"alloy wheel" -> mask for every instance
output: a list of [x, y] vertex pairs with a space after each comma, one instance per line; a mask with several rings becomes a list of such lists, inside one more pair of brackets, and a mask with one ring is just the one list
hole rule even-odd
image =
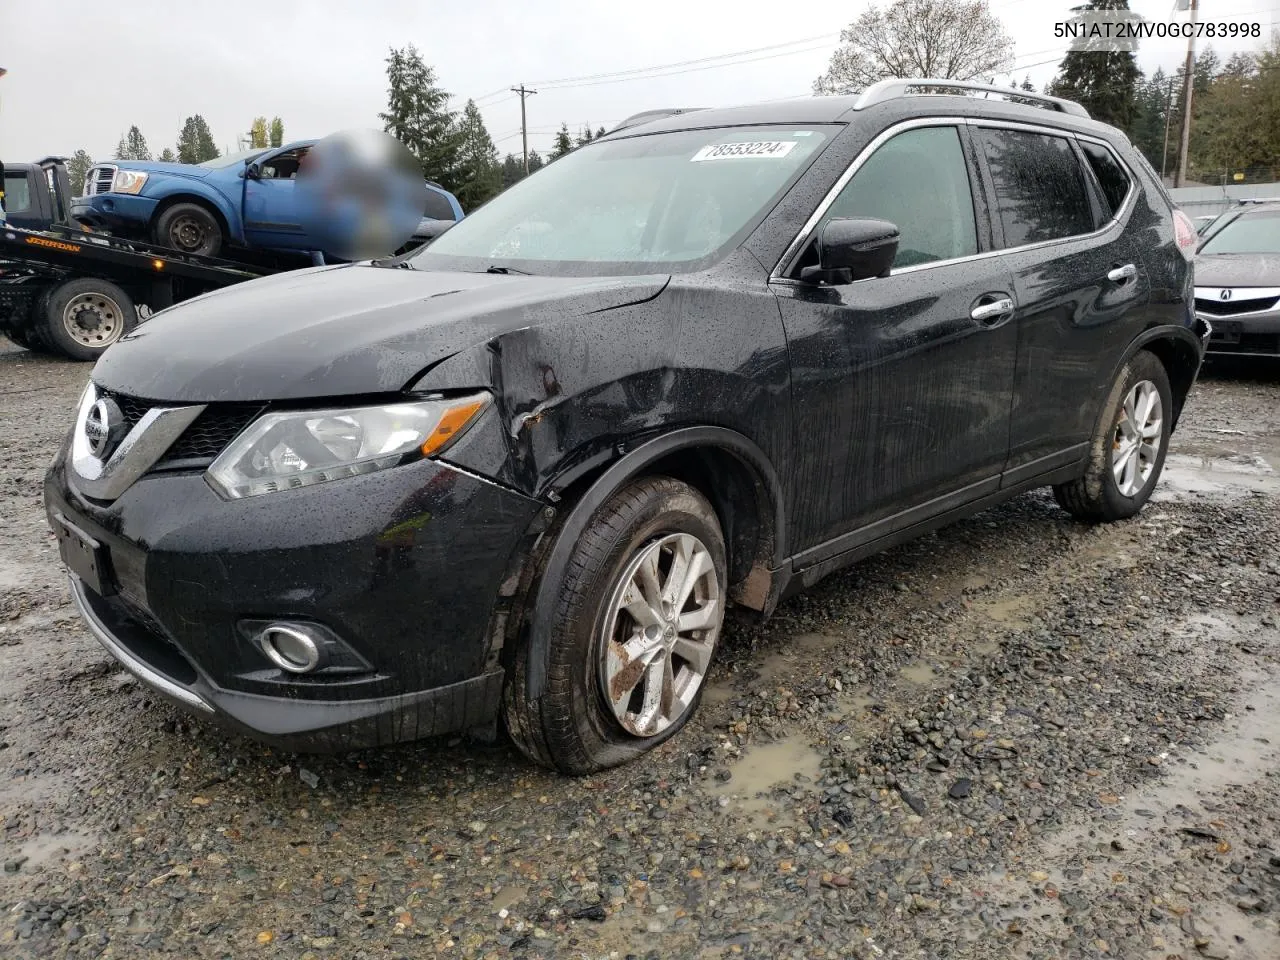
[[646, 738], [659, 735], [687, 713], [704, 681], [723, 621], [724, 605], [722, 588], [712, 555], [696, 536], [682, 533], [663, 537], [642, 547], [625, 567], [611, 595], [601, 645], [599, 679], [603, 695], [621, 726], [634, 736]]
[[1112, 468], [1117, 487], [1123, 496], [1134, 497], [1144, 488], [1156, 466], [1162, 441], [1163, 419], [1163, 406], [1158, 388], [1151, 380], [1142, 380], [1135, 385], [1125, 399], [1113, 439]]

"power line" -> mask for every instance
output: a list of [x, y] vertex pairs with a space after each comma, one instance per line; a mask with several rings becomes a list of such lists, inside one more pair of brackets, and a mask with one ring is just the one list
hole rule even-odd
[[601, 81], [611, 78], [618, 78], [688, 66], [702, 64], [765, 52], [838, 37], [840, 34], [825, 34], [762, 47], [688, 60], [618, 71], [549, 80], [535, 81], [539, 86], [546, 87], [565, 85], [586, 85], [586, 81]]
[[656, 79], [689, 73], [735, 66], [800, 54], [809, 53], [826, 48], [826, 44], [809, 47], [724, 63], [716, 63], [659, 73], [623, 77], [571, 84], [564, 84], [550, 89], [557, 90], [603, 85], [638, 80]]

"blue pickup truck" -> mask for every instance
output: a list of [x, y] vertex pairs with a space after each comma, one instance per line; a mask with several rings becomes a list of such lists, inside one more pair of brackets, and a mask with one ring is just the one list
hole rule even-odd
[[[232, 246], [275, 251], [310, 251], [317, 247], [302, 227], [295, 178], [305, 155], [317, 141], [309, 140], [283, 146], [229, 154], [198, 164], [119, 160], [93, 166], [86, 176], [83, 195], [71, 202], [71, 218], [91, 228], [121, 236], [152, 241], [184, 253], [212, 257]], [[428, 180], [426, 209], [410, 245], [428, 241], [465, 215], [452, 194]]]

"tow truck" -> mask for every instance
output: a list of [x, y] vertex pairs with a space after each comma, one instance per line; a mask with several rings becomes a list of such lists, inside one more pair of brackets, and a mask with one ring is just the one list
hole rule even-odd
[[19, 346], [63, 355], [74, 360], [91, 361], [149, 315], [181, 301], [219, 288], [306, 264], [279, 258], [242, 262], [180, 253], [162, 246], [103, 235], [73, 222], [69, 215], [70, 185], [64, 157], [49, 157], [35, 163], [2, 165], [6, 222], [0, 225], [0, 332]]

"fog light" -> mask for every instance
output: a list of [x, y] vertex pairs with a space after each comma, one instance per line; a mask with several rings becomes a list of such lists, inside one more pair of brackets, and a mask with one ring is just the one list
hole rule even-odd
[[289, 672], [301, 674], [316, 670], [322, 663], [322, 648], [323, 638], [313, 636], [313, 631], [304, 625], [277, 623], [271, 623], [258, 634], [257, 641], [264, 654], [278, 667]]

